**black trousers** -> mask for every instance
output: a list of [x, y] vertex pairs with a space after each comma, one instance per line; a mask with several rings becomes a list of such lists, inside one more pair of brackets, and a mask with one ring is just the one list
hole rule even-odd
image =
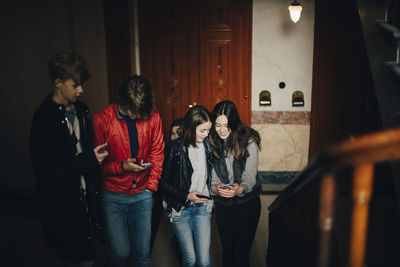
[[261, 210], [261, 206], [260, 197], [256, 197], [243, 204], [235, 204], [231, 206], [225, 206], [215, 202], [216, 212], [216, 220], [220, 237], [222, 244], [222, 250], [223, 266], [226, 267], [238, 266], [243, 267], [250, 266], [250, 253], [257, 227]]

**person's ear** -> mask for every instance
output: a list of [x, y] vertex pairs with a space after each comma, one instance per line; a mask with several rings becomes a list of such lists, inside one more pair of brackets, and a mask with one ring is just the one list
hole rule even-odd
[[64, 83], [61, 79], [57, 78], [54, 80], [54, 84], [55, 88], [60, 89], [63, 85]]

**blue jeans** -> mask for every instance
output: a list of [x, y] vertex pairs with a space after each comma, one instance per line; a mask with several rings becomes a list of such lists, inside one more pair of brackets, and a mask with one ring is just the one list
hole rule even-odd
[[183, 209], [180, 216], [175, 216], [172, 221], [172, 226], [179, 242], [182, 253], [182, 267], [195, 267], [197, 263], [197, 267], [211, 266], [210, 248], [211, 228], [211, 214], [206, 211], [207, 207], [202, 204], [195, 204]]
[[105, 219], [105, 224], [110, 246], [108, 261], [108, 266], [128, 266], [130, 255], [132, 255], [131, 259], [132, 265], [136, 267], [143, 266], [149, 266], [150, 260], [151, 219], [152, 205], [152, 192], [144, 190], [135, 195], [128, 195], [104, 190], [103, 195], [103, 203]]

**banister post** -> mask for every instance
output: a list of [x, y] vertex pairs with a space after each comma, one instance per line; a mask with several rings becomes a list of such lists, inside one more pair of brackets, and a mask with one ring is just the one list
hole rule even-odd
[[329, 266], [330, 243], [330, 239], [331, 233], [333, 226], [335, 205], [334, 205], [336, 193], [336, 189], [335, 178], [333, 174], [329, 173], [324, 176], [321, 181], [320, 190], [320, 195], [319, 218], [319, 227], [320, 231], [319, 244], [318, 265], [317, 266], [321, 267], [325, 267]]
[[349, 263], [349, 267], [362, 267], [364, 263], [365, 250], [366, 246], [366, 240], [369, 209], [369, 203], [372, 193], [373, 177], [374, 167], [373, 163], [355, 166], [353, 181], [353, 210], [352, 214], [351, 237], [350, 244]]

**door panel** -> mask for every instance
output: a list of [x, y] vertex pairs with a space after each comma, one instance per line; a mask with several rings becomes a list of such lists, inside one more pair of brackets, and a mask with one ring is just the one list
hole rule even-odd
[[191, 82], [196, 85], [198, 78], [192, 76], [197, 76], [195, 68], [193, 73], [191, 65], [197, 65], [197, 58], [192, 56], [197, 47], [192, 44], [193, 40], [188, 38], [188, 32], [193, 28], [190, 24], [190, 13], [188, 13], [192, 6], [191, 1], [175, 1], [151, 0], [151, 1], [141, 1], [140, 11], [141, 15], [140, 20], [140, 39], [142, 75], [148, 78], [153, 86], [155, 93], [155, 99], [156, 105], [162, 116], [164, 129], [167, 137], [168, 135], [169, 127], [173, 120], [177, 118], [183, 117], [187, 110], [187, 106], [192, 103], [198, 97], [191, 94], [198, 92], [198, 86], [192, 86]]
[[200, 45], [200, 58], [204, 59], [200, 65], [200, 86], [205, 92], [202, 94], [201, 103], [211, 110], [217, 102], [224, 100], [231, 100], [237, 105], [238, 111], [243, 121], [248, 124], [250, 123], [251, 97], [250, 94], [250, 69], [251, 58], [248, 52], [251, 47], [251, 39], [247, 38], [251, 35], [251, 21], [245, 21], [251, 17], [251, 1], [227, 0], [223, 1], [206, 0], [201, 2]]
[[154, 87], [157, 107], [161, 114], [163, 120], [164, 130], [168, 131], [173, 120], [184, 116], [188, 109], [188, 105], [199, 104], [203, 105], [211, 111], [217, 102], [227, 99], [234, 101], [242, 118], [245, 123], [250, 123], [250, 91], [250, 76], [251, 56], [249, 52], [251, 47], [251, 1], [241, 0], [228, 1], [180, 0], [142, 0], [140, 4], [140, 54], [142, 75], [148, 78]]

